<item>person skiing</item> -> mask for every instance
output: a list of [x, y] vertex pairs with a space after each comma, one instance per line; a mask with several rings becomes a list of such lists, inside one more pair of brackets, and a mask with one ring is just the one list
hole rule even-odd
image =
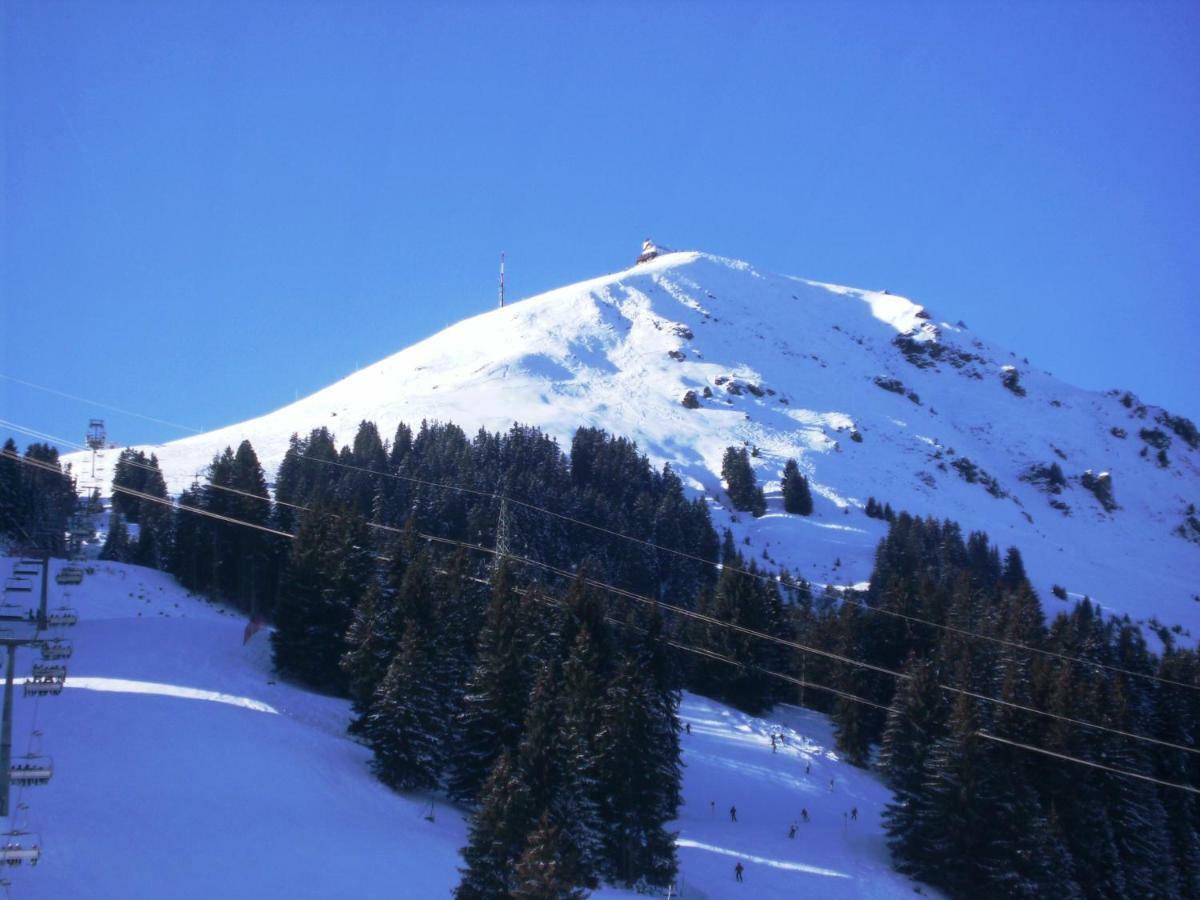
[[857, 821], [858, 812], [857, 807], [853, 807], [851, 811], [850, 816], [851, 821]]
[[811, 773], [811, 762], [807, 762], [806, 767], [805, 774], [807, 775]]
[[794, 839], [797, 831], [797, 825], [793, 822], [790, 826], [788, 834], [789, 839]]
[[689, 722], [685, 724], [685, 728], [687, 735], [691, 735], [692, 731], [691, 727], [690, 722]]
[[773, 753], [777, 752], [777, 738], [773, 733], [770, 737], [772, 749]]
[[731, 821], [735, 823], [737, 822], [737, 812], [736, 807], [734, 804], [730, 809], [730, 813]]
[[743, 882], [743, 877], [744, 867], [740, 861], [735, 865], [735, 877], [737, 882]]
[[809, 812], [806, 808], [802, 808], [801, 817], [803, 822], [808, 823], [810, 820]]

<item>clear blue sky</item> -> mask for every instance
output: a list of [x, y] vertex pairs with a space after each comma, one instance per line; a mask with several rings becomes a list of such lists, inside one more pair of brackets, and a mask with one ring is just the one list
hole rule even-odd
[[[763, 269], [908, 294], [1078, 385], [1132, 388], [1146, 400], [1200, 420], [1200, 6], [1195, 3], [638, 3], [86, 2], [3, 0], [0, 372], [204, 429], [268, 411], [494, 303], [497, 252], [508, 250], [510, 297], [527, 295], [629, 265], [642, 238], [747, 259]], [[121, 443], [179, 437], [178, 431], [0, 382], [0, 415], [74, 438], [95, 413]]]

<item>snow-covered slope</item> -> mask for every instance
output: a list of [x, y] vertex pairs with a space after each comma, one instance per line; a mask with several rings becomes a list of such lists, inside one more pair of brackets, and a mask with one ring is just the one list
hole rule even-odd
[[[1088, 594], [1108, 608], [1200, 630], [1197, 576], [1200, 572], [1200, 520], [1188, 521], [1190, 504], [1200, 502], [1200, 453], [1185, 423], [1130, 396], [1075, 388], [969, 332], [950, 309], [931, 312], [902, 297], [761, 273], [744, 263], [693, 252], [666, 253], [628, 270], [563, 288], [466, 320], [294, 404], [248, 422], [155, 447], [173, 489], [182, 489], [224, 447], [249, 438], [269, 470], [279, 463], [290, 435], [325, 424], [347, 443], [361, 419], [373, 419], [389, 435], [399, 421], [452, 420], [466, 428], [505, 429], [514, 421], [540, 426], [566, 443], [578, 425], [595, 425], [635, 439], [656, 462], [669, 462], [692, 487], [723, 503], [719, 473], [724, 447], [745, 443], [758, 449], [754, 464], [772, 502], [767, 517], [734, 525], [755, 549], [819, 582], [856, 583], [868, 577], [875, 545], [885, 526], [861, 511], [870, 495], [898, 510], [949, 518], [1021, 549], [1031, 575], [1049, 604], [1054, 583], [1076, 596]], [[817, 493], [816, 515], [806, 519], [783, 515], [777, 489], [782, 465], [795, 456]], [[1108, 510], [1089, 485], [1089, 474], [1111, 487], [1116, 506]], [[1054, 463], [1066, 480], [1055, 494], [1043, 479]], [[718, 527], [730, 518], [716, 509]]]
[[[79, 588], [52, 587], [51, 607], [65, 602], [79, 610], [80, 624], [68, 632], [75, 646], [62, 696], [16, 700], [14, 753], [27, 753], [34, 727], [43, 732], [40, 750], [54, 759], [52, 782], [20, 791], [17, 825], [33, 833], [44, 853], [38, 866], [5, 870], [15, 896], [30, 898], [414, 898], [445, 898], [456, 883], [467, 828], [460, 812], [437, 801], [432, 810], [424, 795], [397, 795], [376, 782], [368, 770], [369, 752], [345, 737], [349, 704], [276, 681], [269, 665], [268, 635], [262, 631], [243, 646], [244, 620], [189, 595], [161, 572], [101, 562]], [[757, 898], [911, 896], [912, 884], [890, 870], [878, 818], [887, 793], [869, 774], [838, 761], [825, 718], [807, 711], [784, 709], [776, 720], [753, 719], [713, 702], [688, 696], [680, 713], [692, 731], [684, 736], [685, 800], [679, 819], [682, 898], [731, 898], [752, 890]], [[793, 840], [786, 833], [805, 807], [812, 817]], [[32, 651], [20, 650], [18, 672], [26, 674], [35, 658]], [[733, 866], [740, 859], [746, 867], [744, 886], [734, 885]], [[772, 754], [769, 734], [784, 734], [786, 746]], [[9, 575], [12, 560], [0, 559], [0, 575]], [[607, 889], [596, 896], [625, 897], [626, 893]], [[729, 821], [731, 805], [737, 805], [738, 823]], [[842, 817], [857, 806], [858, 822]]]

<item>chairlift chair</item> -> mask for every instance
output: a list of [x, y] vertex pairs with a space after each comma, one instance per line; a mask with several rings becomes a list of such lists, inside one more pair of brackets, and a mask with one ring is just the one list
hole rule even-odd
[[5, 621], [9, 622], [16, 621], [27, 622], [32, 620], [33, 610], [27, 605], [17, 604], [5, 602], [0, 604], [0, 621]]
[[65, 665], [41, 663], [34, 663], [32, 670], [32, 677], [43, 679], [52, 679], [61, 681], [65, 681], [67, 670]]
[[41, 575], [40, 563], [22, 560], [14, 564], [13, 571], [13, 576], [24, 577], [37, 577]]
[[84, 572], [82, 568], [77, 566], [69, 565], [62, 568], [56, 575], [56, 583], [60, 585], [79, 585], [82, 583]]
[[62, 693], [64, 682], [56, 678], [42, 677], [31, 677], [23, 683], [23, 695], [28, 696], [41, 696], [52, 695], [56, 696]]
[[44, 785], [49, 783], [53, 774], [53, 760], [49, 757], [39, 756], [33, 753], [13, 758], [10, 767], [10, 780], [12, 784], [27, 786]]
[[0, 833], [0, 862], [12, 866], [28, 862], [32, 866], [36, 866], [41, 854], [39, 835], [26, 831], [13, 830]]
[[47, 625], [50, 627], [62, 627], [73, 626], [78, 623], [78, 615], [75, 609], [67, 607], [61, 607], [48, 613], [47, 618]]
[[42, 642], [40, 650], [41, 654], [43, 660], [50, 660], [69, 659], [73, 652], [73, 646], [70, 641], [59, 638], [56, 638], [48, 641]]
[[32, 581], [27, 578], [10, 577], [5, 580], [4, 593], [32, 593]]

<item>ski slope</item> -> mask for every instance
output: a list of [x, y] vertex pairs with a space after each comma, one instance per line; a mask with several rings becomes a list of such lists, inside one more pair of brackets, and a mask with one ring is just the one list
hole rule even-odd
[[[539, 426], [567, 446], [578, 426], [597, 426], [635, 440], [656, 464], [670, 463], [691, 490], [710, 497], [717, 527], [731, 525], [755, 556], [786, 565], [816, 583], [854, 584], [867, 580], [884, 524], [862, 513], [869, 496], [911, 513], [951, 519], [1022, 551], [1031, 578], [1050, 608], [1052, 585], [1061, 585], [1072, 599], [1088, 595], [1109, 610], [1200, 632], [1200, 518], [1188, 523], [1189, 507], [1200, 502], [1200, 441], [1172, 431], [1164, 411], [1119, 393], [1080, 390], [970, 332], [951, 309], [931, 311], [903, 297], [760, 272], [746, 263], [694, 252], [675, 252], [624, 271], [571, 285], [470, 318], [291, 405], [250, 421], [143, 450], [158, 454], [172, 491], [186, 487], [224, 447], [249, 439], [270, 474], [282, 459], [290, 435], [324, 425], [349, 444], [361, 419], [374, 420], [388, 437], [400, 421], [452, 420], [466, 429], [506, 430], [514, 421]], [[725, 447], [745, 444], [756, 448], [755, 472], [768, 491], [769, 514], [756, 521], [729, 511], [719, 475]], [[793, 456], [812, 483], [817, 509], [809, 519], [783, 514], [779, 489], [782, 467]], [[1087, 473], [1110, 473], [1117, 508], [1108, 510], [1083, 482]], [[1060, 465], [1066, 483], [1058, 495], [1030, 479], [1034, 466]], [[82, 471], [84, 456], [69, 456]], [[690, 390], [695, 409], [682, 404]]]
[[[449, 897], [467, 829], [461, 812], [435, 799], [430, 823], [428, 796], [396, 794], [373, 780], [367, 750], [345, 737], [349, 704], [274, 680], [266, 631], [243, 645], [244, 619], [188, 594], [163, 573], [129, 565], [100, 563], [80, 588], [52, 587], [51, 608], [68, 603], [80, 613], [80, 625], [62, 632], [75, 643], [64, 694], [35, 701], [16, 696], [14, 753], [25, 753], [35, 721], [56, 770], [49, 785], [22, 789], [18, 824], [35, 832], [44, 854], [36, 867], [7, 868], [12, 896], [26, 898], [421, 898]], [[776, 718], [757, 719], [689, 694], [680, 712], [693, 731], [684, 737], [685, 801], [678, 820], [681, 896], [693, 898], [899, 897], [912, 895], [913, 884], [891, 871], [877, 819], [888, 792], [870, 775], [837, 760], [825, 718], [803, 710], [783, 709]], [[807, 807], [813, 820], [789, 840], [786, 829]], [[27, 673], [35, 653], [21, 649], [17, 672]], [[734, 883], [733, 868], [738, 859], [746, 866], [744, 885]], [[787, 744], [772, 754], [771, 732], [782, 733]], [[842, 814], [857, 806], [858, 822], [844, 822]], [[634, 896], [605, 888], [597, 897]], [[8, 575], [12, 560], [0, 558], [0, 574]], [[738, 823], [729, 822], [729, 806], [737, 805]]]

